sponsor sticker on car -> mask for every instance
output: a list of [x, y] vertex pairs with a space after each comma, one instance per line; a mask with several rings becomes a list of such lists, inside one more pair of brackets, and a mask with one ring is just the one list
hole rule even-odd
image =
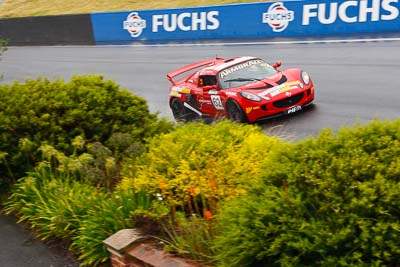
[[191, 92], [192, 91], [188, 88], [183, 87], [179, 87], [173, 86], [175, 87], [172, 87], [171, 91], [174, 92], [185, 93], [187, 94]]
[[279, 85], [269, 89], [257, 95], [261, 96], [259, 97], [264, 97], [268, 95], [270, 95], [270, 97], [273, 97], [281, 93], [282, 93], [299, 88], [300, 84], [300, 82], [298, 81], [293, 81], [295, 82], [290, 82]]
[[288, 114], [294, 113], [299, 111], [303, 108], [300, 106], [295, 106], [293, 107], [288, 109], [286, 112]]
[[252, 112], [253, 111], [260, 109], [260, 107], [259, 106], [255, 106], [253, 107], [246, 107], [245, 112], [246, 110], [246, 114], [248, 114]]

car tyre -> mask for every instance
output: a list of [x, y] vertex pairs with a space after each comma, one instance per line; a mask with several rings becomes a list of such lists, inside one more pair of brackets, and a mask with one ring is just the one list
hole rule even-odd
[[187, 122], [195, 120], [197, 117], [198, 119], [198, 115], [193, 112], [185, 107], [183, 102], [181, 101], [177, 98], [173, 98], [170, 103], [170, 107], [172, 111], [174, 117], [177, 122]]
[[237, 102], [233, 100], [229, 100], [226, 105], [228, 116], [228, 118], [235, 122], [243, 123], [248, 122], [247, 116], [245, 114], [240, 106]]

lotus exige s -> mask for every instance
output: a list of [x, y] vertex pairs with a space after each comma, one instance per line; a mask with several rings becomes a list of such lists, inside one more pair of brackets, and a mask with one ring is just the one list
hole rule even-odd
[[314, 85], [308, 73], [298, 68], [282, 70], [277, 69], [282, 65], [279, 61], [272, 65], [259, 58], [253, 57], [236, 57], [231, 59], [215, 58], [193, 63], [178, 69], [168, 74], [167, 77], [172, 84], [169, 88], [169, 104], [176, 121], [188, 121], [206, 117], [207, 118], [226, 117], [238, 122], [255, 122], [266, 119], [297, 112], [312, 104], [314, 97]]

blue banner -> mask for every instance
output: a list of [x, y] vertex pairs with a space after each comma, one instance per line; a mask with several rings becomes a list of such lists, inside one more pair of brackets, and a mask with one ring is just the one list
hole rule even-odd
[[400, 31], [400, 7], [399, 0], [359, 0], [315, 1], [288, 0], [279, 2], [252, 3], [175, 9], [145, 10], [135, 10], [127, 12], [101, 13], [91, 14], [92, 24], [96, 43], [105, 43], [109, 42], [118, 43], [142, 41], [154, 41], [189, 40], [251, 38], [297, 37], [301, 36], [330, 35], [361, 33], [393, 32]]

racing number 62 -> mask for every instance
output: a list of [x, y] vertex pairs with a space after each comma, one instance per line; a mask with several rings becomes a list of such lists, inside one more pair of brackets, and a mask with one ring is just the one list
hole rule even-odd
[[224, 110], [224, 108], [222, 102], [220, 98], [220, 96], [217, 96], [213, 95], [212, 97], [211, 95], [211, 99], [213, 104], [216, 109], [220, 110]]

